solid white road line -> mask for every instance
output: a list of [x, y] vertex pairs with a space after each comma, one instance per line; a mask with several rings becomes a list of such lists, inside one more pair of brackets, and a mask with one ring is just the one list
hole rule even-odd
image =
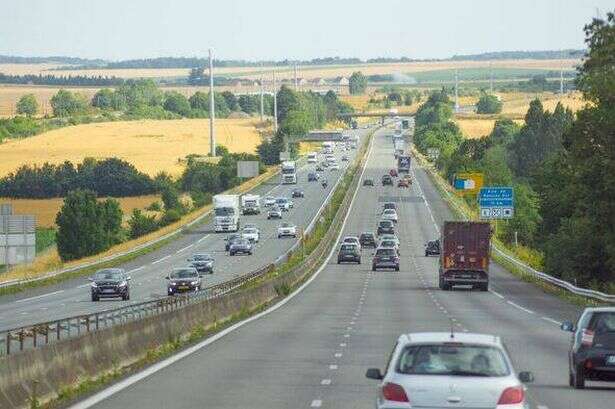
[[176, 254], [180, 253], [193, 247], [194, 245], [194, 243], [193, 243], [189, 245], [176, 251]]
[[[249, 323], [257, 320], [281, 308], [299, 294], [315, 280], [328, 265], [337, 248], [334, 246], [322, 264], [314, 274], [302, 285], [280, 302], [265, 310], [255, 315], [237, 323], [206, 339], [176, 354], [153, 365], [140, 372], [128, 377], [117, 383], [71, 406], [70, 409], [87, 409], [99, 403], [134, 384], [173, 364], [213, 343]], [[337, 238], [334, 242], [338, 242], [343, 232], [350, 214], [352, 213], [351, 208], [347, 213], [342, 223], [342, 227]], [[366, 165], [371, 155], [374, 138], [373, 136], [368, 150]], [[353, 205], [360, 187], [360, 182], [355, 190], [351, 202]], [[362, 180], [367, 166], [364, 166], [362, 171], [360, 180]], [[341, 343], [339, 347], [345, 347], [347, 343]], [[323, 401], [313, 401], [318, 402], [321, 406]]]
[[336, 370], [338, 369], [338, 365], [336, 364], [331, 364], [330, 366], [329, 364], [329, 369], [332, 370]]
[[499, 293], [493, 290], [490, 290], [491, 293], [497, 297], [501, 298], [502, 299], [506, 298], [505, 297]]
[[312, 401], [310, 406], [313, 407], [321, 407], [322, 405], [322, 400], [314, 400]]
[[[15, 301], [15, 303], [21, 303], [39, 299], [58, 294], [62, 293], [66, 290], [59, 290], [57, 291], [41, 295], [23, 299]], [[84, 285], [86, 286], [90, 285], [88, 284]]]
[[508, 304], [529, 314], [534, 314], [534, 312], [533, 311], [523, 307], [511, 301], [507, 301]]
[[321, 385], [331, 385], [331, 379], [324, 379], [321, 381]]
[[543, 316], [544, 317], [540, 317], [544, 320], [550, 322], [559, 326], [561, 326], [562, 323], [561, 322], [551, 318]]
[[146, 266], [142, 266], [131, 270], [126, 273], [131, 274], [144, 269], [145, 267]]

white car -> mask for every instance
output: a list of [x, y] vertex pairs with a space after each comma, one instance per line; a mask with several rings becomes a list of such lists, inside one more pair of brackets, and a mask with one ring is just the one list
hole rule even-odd
[[268, 196], [269, 197], [265, 197], [263, 203], [265, 207], [270, 207], [276, 204], [276, 200], [274, 197]]
[[291, 237], [296, 238], [297, 236], [297, 226], [289, 223], [282, 223], [278, 228], [278, 238], [287, 237]]
[[293, 208], [294, 204], [293, 204], [292, 200], [289, 199], [284, 197], [277, 197], [279, 198], [275, 199], [275, 204], [283, 211], [288, 211]]
[[395, 242], [398, 248], [400, 245], [400, 241], [396, 235], [394, 234], [383, 234], [379, 236], [379, 242], [390, 240]]
[[245, 226], [242, 230], [242, 236], [247, 239], [252, 243], [258, 243], [260, 239], [260, 232], [258, 228]]
[[358, 246], [359, 251], [363, 250], [362, 249], [359, 238], [356, 236], [345, 236], [342, 241], [342, 244], [354, 244]]
[[399, 244], [394, 240], [390, 239], [388, 240], [380, 240], [380, 242], [378, 248], [392, 248], [396, 250], [398, 257], [400, 254]]
[[334, 162], [330, 167], [330, 171], [338, 171], [340, 170], [340, 166], [338, 164]]
[[392, 353], [385, 374], [376, 368], [368, 369], [365, 377], [381, 381], [380, 390], [375, 404], [378, 409], [393, 408], [466, 408], [529, 409], [524, 383], [532, 383], [534, 378], [531, 372], [516, 373], [506, 349], [499, 337], [492, 335], [465, 333], [437, 332], [404, 334], [400, 336]]
[[390, 220], [397, 224], [398, 221], [398, 216], [396, 210], [392, 209], [385, 209], [382, 214], [381, 219], [384, 220]]

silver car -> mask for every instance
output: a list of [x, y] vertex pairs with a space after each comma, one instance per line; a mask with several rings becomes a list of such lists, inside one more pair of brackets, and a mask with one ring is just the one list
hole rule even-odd
[[529, 372], [516, 373], [504, 346], [498, 336], [479, 334], [442, 332], [401, 334], [383, 375], [379, 369], [369, 369], [365, 375], [369, 378], [381, 381], [379, 394], [376, 403], [377, 409], [402, 408], [458, 408], [529, 409], [529, 404], [526, 399], [526, 389], [523, 383], [533, 382], [533, 375]]

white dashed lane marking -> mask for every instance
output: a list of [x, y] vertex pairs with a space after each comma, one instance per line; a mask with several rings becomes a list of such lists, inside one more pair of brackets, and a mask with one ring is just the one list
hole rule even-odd
[[321, 407], [322, 405], [322, 400], [313, 400], [311, 403], [310, 407]]

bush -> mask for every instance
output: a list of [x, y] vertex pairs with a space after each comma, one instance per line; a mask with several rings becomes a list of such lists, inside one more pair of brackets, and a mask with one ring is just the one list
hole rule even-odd
[[154, 231], [159, 228], [158, 222], [154, 216], [149, 216], [145, 215], [138, 209], [134, 209], [131, 218], [128, 222], [129, 228], [129, 233], [131, 238], [134, 239]]
[[211, 193], [205, 193], [198, 191], [192, 191], [191, 193], [191, 197], [193, 204], [193, 206], [196, 210], [196, 208], [200, 208], [212, 202], [212, 197]]
[[502, 112], [503, 103], [499, 100], [497, 96], [488, 94], [483, 94], [480, 98], [476, 106], [477, 114], [496, 114]]
[[61, 89], [52, 97], [50, 102], [53, 110], [54, 116], [65, 117], [85, 112], [87, 108], [87, 103], [81, 95], [73, 93], [69, 91]]
[[180, 220], [182, 216], [181, 212], [177, 209], [170, 209], [165, 211], [160, 221], [160, 226], [165, 226], [176, 222]]
[[156, 211], [158, 212], [162, 210], [162, 208], [160, 204], [160, 202], [156, 201], [154, 202], [152, 202], [146, 209], [146, 210], [151, 211]]

